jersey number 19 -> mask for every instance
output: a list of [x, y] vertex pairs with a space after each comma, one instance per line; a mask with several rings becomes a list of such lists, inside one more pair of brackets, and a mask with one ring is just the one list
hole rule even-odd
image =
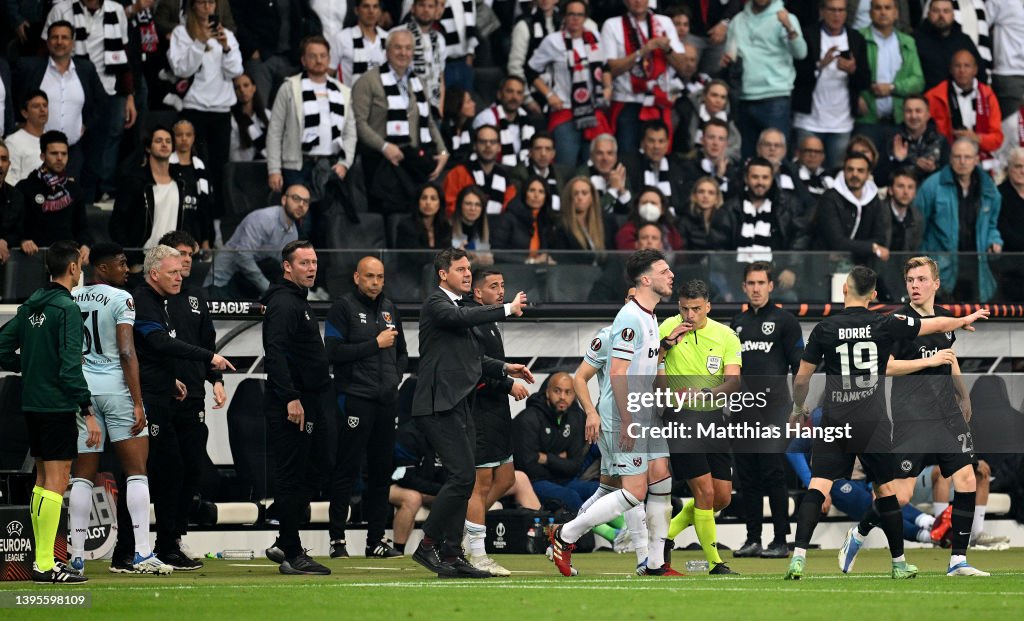
[[866, 371], [868, 376], [858, 375], [855, 379], [857, 386], [864, 389], [872, 387], [878, 382], [878, 353], [876, 343], [869, 341], [853, 343], [852, 352], [849, 342], [838, 345], [835, 349], [840, 359], [843, 386], [844, 390], [852, 389], [851, 374], [851, 367], [859, 371]]

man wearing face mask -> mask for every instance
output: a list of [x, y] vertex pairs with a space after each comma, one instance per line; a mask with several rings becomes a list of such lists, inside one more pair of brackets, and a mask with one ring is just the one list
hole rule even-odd
[[669, 130], [663, 121], [655, 120], [647, 123], [644, 127], [640, 153], [624, 155], [623, 159], [628, 172], [630, 187], [639, 188], [648, 186], [657, 187], [665, 196], [668, 201], [670, 211], [673, 215], [682, 213], [686, 205], [687, 197], [683, 190], [686, 184], [685, 172], [680, 164], [669, 153]]
[[696, 159], [687, 161], [683, 166], [685, 184], [679, 195], [689, 197], [692, 190], [692, 184], [701, 177], [710, 176], [716, 180], [726, 200], [738, 194], [742, 188], [742, 170], [739, 162], [729, 156], [730, 124], [718, 118], [713, 118], [705, 122], [700, 140], [700, 146]]
[[290, 242], [298, 239], [297, 226], [302, 217], [309, 211], [310, 194], [307, 188], [301, 185], [292, 185], [286, 188], [281, 198], [281, 206], [272, 206], [252, 211], [242, 221], [225, 246], [226, 250], [216, 262], [203, 284], [212, 300], [239, 298], [236, 288], [253, 289], [261, 295], [270, 287], [270, 281], [264, 272], [264, 265], [271, 274], [280, 269], [276, 260], [280, 253], [269, 249], [279, 248]]
[[[761, 157], [754, 157], [747, 165], [745, 176], [745, 192], [729, 200], [716, 212], [711, 222], [710, 236], [713, 247], [737, 251], [737, 262], [744, 265], [753, 261], [773, 261], [773, 252], [787, 252], [808, 249], [809, 239], [801, 208], [790, 193], [780, 191], [773, 181], [772, 163]], [[796, 284], [796, 275], [792, 269], [782, 268], [776, 282], [782, 291], [791, 289]], [[779, 258], [787, 264], [793, 261], [787, 256]]]

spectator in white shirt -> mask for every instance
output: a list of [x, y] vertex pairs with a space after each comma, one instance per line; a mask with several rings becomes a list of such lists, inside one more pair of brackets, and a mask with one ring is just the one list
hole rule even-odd
[[[214, 195], [220, 195], [223, 165], [229, 160], [231, 131], [230, 108], [237, 102], [232, 79], [243, 73], [243, 63], [236, 36], [212, 18], [216, 5], [215, 0], [192, 0], [187, 11], [185, 24], [178, 26], [173, 32], [167, 57], [172, 71], [178, 78], [192, 78], [192, 84], [183, 99], [182, 117], [191, 121], [195, 130], [197, 147], [209, 166], [209, 175], [215, 186]], [[216, 222], [221, 216], [222, 202], [216, 201], [213, 217]]]
[[986, 4], [988, 11], [989, 22], [994, 28], [993, 40], [994, 44], [992, 76], [992, 86], [997, 96], [1004, 119], [1014, 113], [1024, 102], [1024, 3], [1017, 0], [988, 0]]
[[39, 138], [45, 130], [49, 117], [48, 98], [46, 93], [39, 88], [28, 93], [20, 112], [25, 121], [23, 127], [5, 139], [10, 155], [10, 167], [7, 177], [7, 182], [13, 186], [26, 177], [34, 170], [40, 166], [40, 151]]
[[[95, 67], [103, 87], [103, 92], [95, 103], [102, 111], [85, 146], [87, 155], [81, 183], [82, 200], [89, 204], [98, 194], [112, 194], [116, 184], [114, 179], [119, 157], [120, 143], [124, 130], [132, 127], [136, 119], [133, 77], [127, 53], [128, 41], [128, 21], [123, 6], [114, 0], [64, 0], [55, 4], [47, 17], [46, 26], [63, 19], [73, 25], [74, 56], [87, 56]], [[113, 30], [118, 36], [109, 36]]]

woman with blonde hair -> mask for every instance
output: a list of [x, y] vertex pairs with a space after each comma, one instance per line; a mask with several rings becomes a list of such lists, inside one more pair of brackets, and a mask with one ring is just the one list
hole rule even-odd
[[570, 180], [564, 187], [561, 198], [560, 221], [553, 236], [552, 250], [587, 250], [596, 253], [583, 259], [571, 256], [555, 257], [560, 262], [599, 262], [603, 260], [605, 250], [614, 247], [610, 235], [615, 225], [610, 225], [600, 207], [598, 195], [594, 186], [588, 176], [577, 176]]
[[724, 204], [724, 198], [717, 180], [705, 175], [694, 183], [690, 198], [690, 207], [682, 216], [679, 226], [683, 236], [685, 250], [697, 251], [714, 250], [711, 241], [710, 231], [712, 218], [717, 211]]

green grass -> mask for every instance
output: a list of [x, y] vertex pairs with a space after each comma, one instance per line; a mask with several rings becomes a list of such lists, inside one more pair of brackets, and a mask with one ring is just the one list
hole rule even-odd
[[[944, 575], [948, 554], [947, 550], [909, 550], [908, 558], [922, 569], [918, 579], [897, 582], [888, 577], [889, 558], [883, 549], [861, 552], [854, 575], [844, 576], [838, 570], [834, 551], [811, 551], [804, 580], [795, 583], [781, 580], [788, 561], [724, 558], [743, 576], [727, 577], [639, 578], [631, 574], [634, 556], [608, 553], [580, 554], [574, 560], [582, 575], [563, 579], [543, 556], [495, 556], [497, 560], [515, 572], [512, 578], [480, 580], [439, 580], [406, 558], [383, 562], [358, 558], [324, 561], [335, 573], [323, 578], [284, 576], [268, 561], [209, 561], [200, 572], [180, 572], [168, 577], [109, 575], [105, 561], [89, 562], [90, 584], [60, 592], [91, 592], [92, 606], [89, 610], [2, 610], [0, 619], [40, 618], [173, 619], [179, 621], [260, 619], [266, 621], [310, 619], [451, 619], [539, 621], [548, 619], [637, 621], [651, 619], [856, 619], [867, 621], [898, 619], [1020, 619], [1024, 613], [1024, 550], [970, 553], [971, 563], [994, 574], [989, 578], [949, 578]], [[39, 593], [59, 590], [25, 583], [0, 583], [0, 590]], [[700, 552], [674, 552], [673, 565], [683, 569], [686, 560], [700, 558]]]

